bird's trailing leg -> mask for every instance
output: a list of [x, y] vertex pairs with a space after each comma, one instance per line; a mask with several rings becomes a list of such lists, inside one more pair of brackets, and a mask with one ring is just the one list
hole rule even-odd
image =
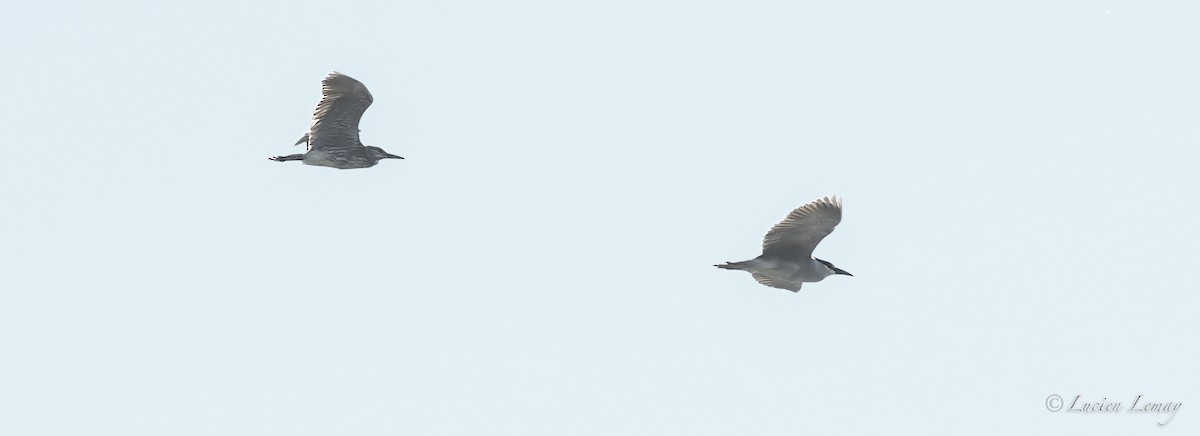
[[717, 265], [713, 265], [721, 269], [738, 270], [749, 270], [752, 264], [752, 261], [743, 261], [741, 262], [727, 262], [723, 264]]
[[294, 155], [281, 156], [269, 157], [270, 160], [279, 162], [297, 160], [303, 160], [305, 154], [292, 154]]

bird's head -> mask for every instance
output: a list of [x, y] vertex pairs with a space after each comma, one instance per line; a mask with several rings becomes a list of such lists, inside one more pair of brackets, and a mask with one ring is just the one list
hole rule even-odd
[[370, 150], [371, 153], [378, 159], [392, 158], [393, 159], [404, 159], [403, 157], [391, 154], [386, 152], [379, 147], [371, 146], [365, 146], [366, 149]]
[[813, 258], [817, 261], [822, 264], [831, 271], [829, 275], [842, 275], [853, 276], [852, 274], [844, 270], [840, 269], [836, 267], [831, 263], [827, 261], [817, 258]]

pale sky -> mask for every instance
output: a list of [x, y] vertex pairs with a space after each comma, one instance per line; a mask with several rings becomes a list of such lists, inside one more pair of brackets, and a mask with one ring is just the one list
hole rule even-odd
[[[416, 2], [28, 2], [6, 5], [0, 33], [6, 44], [5, 164], [0, 176], [0, 435], [411, 435], [1200, 434], [1197, 264], [1200, 149], [1200, 3], [1185, 1], [862, 2], [586, 1]], [[793, 208], [829, 194], [844, 197], [844, 220], [815, 253], [854, 274], [806, 285], [799, 294], [760, 286], [747, 274], [711, 266], [757, 256], [763, 234]], [[358, 171], [269, 162], [267, 156], [300, 152], [290, 145], [307, 129], [323, 77], [335, 69], [365, 83], [376, 99], [361, 123], [363, 141], [407, 158]], [[1086, 402], [1183, 402], [1167, 426], [1168, 414], [1050, 412], [1049, 395]]]

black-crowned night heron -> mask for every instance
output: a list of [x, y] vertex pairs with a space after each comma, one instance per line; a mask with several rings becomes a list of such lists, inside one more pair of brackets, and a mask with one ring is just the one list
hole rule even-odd
[[390, 154], [378, 147], [365, 145], [360, 141], [358, 125], [363, 114], [373, 101], [373, 97], [362, 83], [350, 77], [334, 71], [322, 81], [322, 90], [323, 96], [314, 113], [310, 130], [295, 145], [307, 143], [307, 153], [271, 157], [270, 159], [278, 162], [299, 160], [308, 165], [324, 166], [343, 169], [365, 168], [374, 166], [383, 158], [403, 159], [403, 157]]
[[716, 267], [724, 269], [748, 271], [762, 285], [799, 292], [803, 282], [818, 282], [831, 275], [839, 274], [853, 276], [847, 272], [836, 267], [831, 263], [811, 256], [815, 248], [840, 222], [842, 215], [841, 199], [826, 197], [802, 206], [794, 210], [782, 221], [773, 227], [764, 237], [762, 255], [750, 260], [739, 262], [727, 262]]

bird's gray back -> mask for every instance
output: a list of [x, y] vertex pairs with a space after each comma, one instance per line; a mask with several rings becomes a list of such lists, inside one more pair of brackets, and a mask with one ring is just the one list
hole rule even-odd
[[838, 197], [826, 197], [802, 206], [790, 212], [786, 218], [775, 226], [765, 235], [763, 243], [763, 256], [768, 256], [789, 259], [809, 259], [814, 249], [824, 237], [831, 233], [840, 222], [842, 217], [842, 204]]
[[308, 137], [308, 150], [323, 149], [327, 150], [363, 147], [359, 137], [359, 123], [364, 112], [373, 103], [373, 98], [363, 83], [341, 73], [333, 72], [322, 81], [322, 98], [314, 112], [313, 120]]
[[367, 168], [377, 165], [378, 159], [373, 157], [367, 148], [363, 147], [354, 147], [340, 150], [337, 152], [331, 152], [321, 149], [313, 150], [305, 154], [303, 162], [308, 165], [323, 166], [342, 169]]

